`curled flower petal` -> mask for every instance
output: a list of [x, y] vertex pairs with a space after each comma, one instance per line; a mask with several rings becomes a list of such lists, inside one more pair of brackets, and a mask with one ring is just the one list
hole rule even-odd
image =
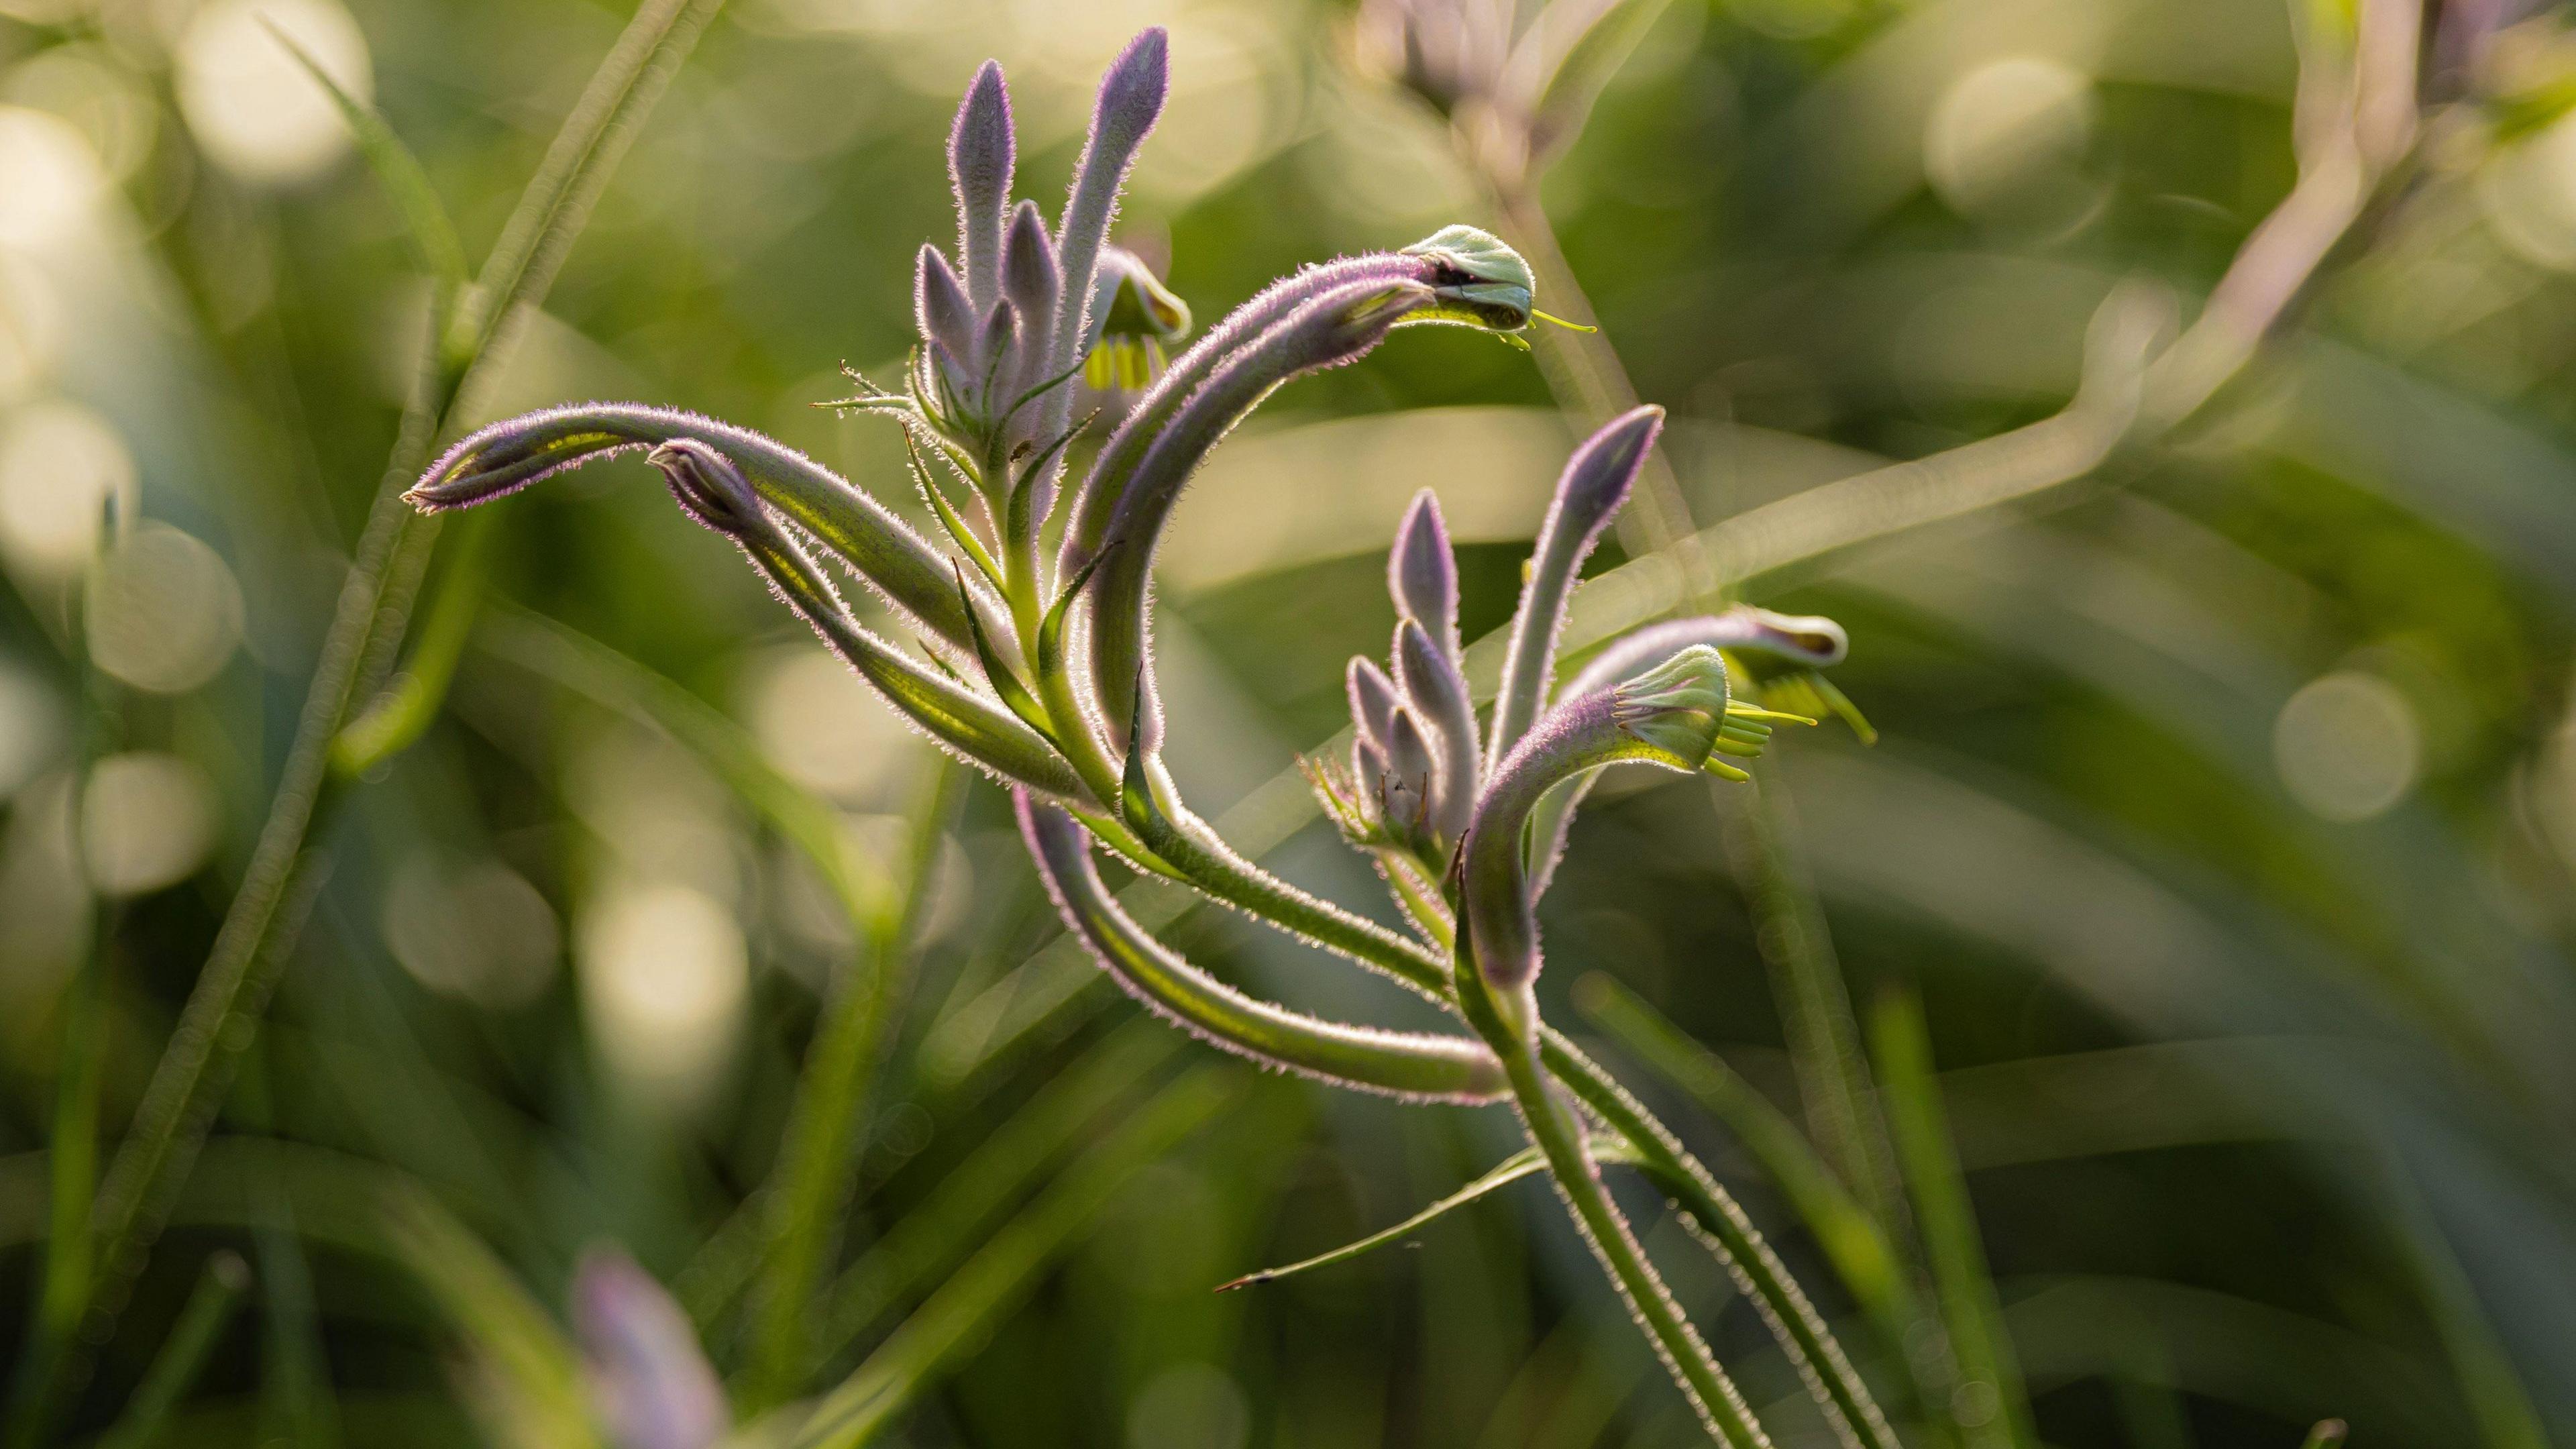
[[1695, 772], [1709, 760], [1725, 721], [1728, 688], [1723, 661], [1714, 649], [1696, 645], [1680, 652], [1636, 680], [1561, 702], [1539, 720], [1495, 768], [1478, 803], [1459, 864], [1461, 962], [1475, 970], [1507, 1024], [1525, 1034], [1535, 1030], [1536, 1011], [1532, 988], [1540, 968], [1538, 929], [1522, 840], [1532, 814], [1549, 792], [1611, 763], [1634, 760]]

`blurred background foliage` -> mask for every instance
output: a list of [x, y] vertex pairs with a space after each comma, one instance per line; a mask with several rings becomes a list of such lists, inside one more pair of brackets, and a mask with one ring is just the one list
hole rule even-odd
[[[173, 1336], [207, 1346], [159, 1443], [558, 1444], [594, 1434], [561, 1326], [584, 1247], [616, 1242], [676, 1292], [741, 1399], [820, 1391], [866, 1360], [908, 1387], [902, 1442], [1190, 1448], [1686, 1444], [1695, 1428], [1536, 1183], [1425, 1228], [1417, 1247], [1221, 1298], [1212, 1285], [1399, 1220], [1512, 1150], [1500, 1114], [1422, 1113], [1241, 1072], [1148, 1023], [1059, 940], [994, 792], [948, 773], [628, 462], [565, 479], [444, 547], [430, 586], [489, 593], [438, 723], [354, 791], [277, 999], [112, 1340], [82, 1348], [54, 1433], [83, 1442], [119, 1423]], [[2282, 1447], [2334, 1414], [2367, 1446], [2576, 1443], [2576, 729], [2568, 678], [2576, 600], [2576, 41], [2514, 0], [2452, 0], [2426, 21], [2427, 134], [2251, 368], [2181, 427], [2057, 491], [1758, 575], [1743, 596], [1849, 625], [1844, 684], [1884, 734], [1799, 733], [1762, 770], [1863, 1016], [1890, 987], [1920, 992], [1938, 1087], [2043, 1442]], [[431, 292], [338, 113], [259, 23], [266, 14], [408, 141], [478, 257], [630, 10], [587, 0], [0, 0], [0, 1299], [29, 1305], [11, 1352], [36, 1343], [63, 1085], [95, 1070], [103, 1143], [126, 1124], [244, 869], [418, 357]], [[1639, 392], [1673, 410], [1667, 457], [1697, 524], [2050, 416], [2073, 394], [2088, 318], [2123, 277], [2169, 285], [2185, 318], [2292, 182], [2297, 22], [2257, 0], [1677, 0], [1661, 8], [1540, 195]], [[1297, 264], [1491, 217], [1494, 200], [1350, 9], [1317, 0], [733, 0], [675, 79], [475, 416], [594, 396], [675, 403], [768, 429], [909, 509], [892, 429], [813, 406], [900, 365], [912, 249], [951, 227], [939, 149], [959, 85], [988, 53], [1011, 75], [1033, 195], [1061, 184], [1100, 65], [1142, 24], [1171, 26], [1175, 90], [1120, 229], [1205, 320]], [[1290, 763], [1337, 727], [1342, 661], [1384, 646], [1380, 549], [1413, 489], [1433, 486], [1466, 550], [1469, 637], [1504, 623], [1549, 481], [1576, 431], [1527, 355], [1437, 328], [1289, 390], [1218, 454], [1174, 525], [1159, 634], [1178, 772], [1237, 837], [1354, 904], [1371, 884], [1304, 806]], [[1793, 1118], [1808, 1112], [1742, 878], [1743, 808], [1673, 785], [1596, 795], [1550, 905], [1551, 993], [1602, 972], [1663, 1012]], [[790, 1369], [759, 1369], [755, 1216], [825, 1004], [857, 975], [889, 993], [888, 1047], [858, 1098], [864, 1146], [820, 1233], [825, 1305]], [[1154, 919], [1219, 971], [1301, 1005], [1401, 1021], [1408, 1000], [1298, 948], [1167, 901]], [[1669, 1225], [1651, 1244], [1785, 1443], [1823, 1432], [1751, 1311]], [[1851, 1308], [1789, 1203], [1686, 1094], [1655, 1089], [1834, 1315]]]

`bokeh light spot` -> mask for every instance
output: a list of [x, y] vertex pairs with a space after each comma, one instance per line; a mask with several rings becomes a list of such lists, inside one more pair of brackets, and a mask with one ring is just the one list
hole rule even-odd
[[1935, 106], [1925, 131], [1925, 168], [1928, 179], [1947, 204], [1967, 215], [1983, 212], [2053, 174], [2062, 173], [2080, 156], [2089, 138], [2093, 115], [2092, 81], [2084, 73], [2054, 58], [2019, 54], [1988, 62], [1953, 81]]
[[2285, 788], [2298, 803], [2322, 818], [2346, 824], [2370, 819], [2394, 806], [2414, 783], [2421, 763], [2421, 730], [2413, 709], [2395, 686], [2374, 675], [2346, 670], [2321, 677], [2296, 692], [2278, 714], [2273, 731], [2275, 762]]
[[899, 803], [902, 790], [916, 777], [926, 744], [836, 656], [822, 648], [799, 645], [772, 651], [755, 662], [747, 681], [748, 711], [755, 734], [778, 769], [799, 783], [851, 806], [886, 808]]
[[550, 983], [563, 943], [557, 915], [533, 885], [501, 862], [489, 859], [456, 865], [424, 851], [406, 862], [394, 875], [383, 903], [381, 924], [388, 947], [405, 970], [433, 990], [491, 1008], [506, 1009], [532, 1002]]
[[213, 548], [175, 528], [145, 523], [103, 557], [87, 602], [87, 635], [93, 659], [108, 674], [138, 689], [161, 694], [186, 693], [213, 679], [230, 659], [242, 640], [244, 603], [232, 572]]
[[601, 1055], [615, 1075], [666, 1106], [685, 1107], [699, 1100], [730, 1056], [748, 996], [748, 956], [743, 936], [730, 910], [704, 893], [681, 884], [614, 884], [584, 912], [578, 934], [578, 956], [585, 1002]]
[[213, 161], [244, 179], [263, 184], [286, 185], [309, 180], [327, 171], [352, 148], [350, 133], [329, 96], [270, 29], [285, 33], [353, 98], [371, 101], [373, 90], [369, 51], [363, 34], [348, 12], [333, 0], [217, 0], [196, 15], [181, 38], [176, 59], [179, 104], [191, 131]]
[[17, 408], [0, 420], [0, 551], [18, 568], [39, 578], [61, 578], [78, 572], [90, 558], [109, 497], [133, 498], [137, 469], [120, 435], [107, 421], [85, 407], [65, 401], [50, 401]]
[[106, 757], [94, 767], [83, 795], [81, 823], [83, 855], [94, 887], [109, 896], [136, 896], [187, 880], [204, 863], [215, 839], [216, 809], [212, 785], [193, 763], [169, 754], [138, 752]]
[[11, 105], [0, 105], [0, 244], [1, 246], [33, 252], [59, 244], [82, 228], [106, 183], [105, 175], [87, 140], [68, 121], [47, 112]]

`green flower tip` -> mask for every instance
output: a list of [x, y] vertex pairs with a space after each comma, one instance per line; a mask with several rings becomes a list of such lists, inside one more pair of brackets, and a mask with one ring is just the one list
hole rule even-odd
[[1162, 373], [1166, 350], [1192, 331], [1193, 317], [1185, 301], [1170, 290], [1142, 259], [1120, 247], [1104, 246], [1100, 255], [1091, 311], [1095, 329], [1092, 349], [1086, 358], [1085, 383], [1097, 391], [1120, 389], [1140, 392]]
[[1614, 718], [1622, 731], [1647, 747], [1653, 757], [1676, 768], [1695, 772], [1707, 766], [1727, 724], [1729, 693], [1726, 667], [1716, 648], [1696, 644], [1677, 653], [1652, 670], [1615, 688]]
[[1534, 315], [1535, 277], [1528, 263], [1519, 253], [1488, 232], [1467, 225], [1451, 225], [1402, 250], [1404, 255], [1422, 257], [1433, 264], [1433, 274], [1425, 280], [1437, 299], [1434, 306], [1416, 313], [1411, 319], [1473, 326], [1508, 334], [1527, 329]]

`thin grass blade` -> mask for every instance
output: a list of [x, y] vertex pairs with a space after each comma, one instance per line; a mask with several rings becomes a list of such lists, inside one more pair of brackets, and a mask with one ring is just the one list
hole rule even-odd
[[1245, 1079], [1237, 1069], [1210, 1067], [1196, 1070], [1165, 1089], [1057, 1180], [1034, 1204], [994, 1234], [846, 1380], [801, 1417], [794, 1429], [772, 1440], [757, 1423], [749, 1432], [753, 1442], [776, 1442], [788, 1449], [856, 1449], [875, 1440], [997, 1320], [1033, 1290], [1036, 1278], [1073, 1242], [1132, 1176], [1212, 1120], [1241, 1095]]
[[[325, 636], [295, 733], [256, 844], [208, 958], [102, 1185], [94, 1218], [101, 1227], [100, 1273], [84, 1337], [104, 1342], [190, 1167], [268, 1002], [319, 882], [317, 852], [307, 846], [314, 825], [331, 804], [330, 747], [398, 643], [437, 530], [422, 525], [400, 494], [417, 476], [457, 400], [503, 353], [488, 320], [453, 369], [430, 347]], [[648, 0], [587, 87], [487, 265], [482, 289], [496, 318], [543, 295], [625, 142], [723, 0]]]
[[212, 1254], [172, 1330], [113, 1426], [97, 1441], [96, 1449], [145, 1449], [155, 1442], [173, 1410], [193, 1385], [252, 1282], [245, 1261], [229, 1250]]
[[2010, 1342], [1940, 1100], [1929, 1041], [1919, 1003], [1910, 994], [1892, 991], [1878, 1000], [1871, 1014], [1870, 1033], [1894, 1145], [1906, 1179], [1944, 1323], [1961, 1380], [1948, 1405], [1951, 1420], [1970, 1449], [2035, 1449], [2026, 1389]]
[[[1412, 1236], [1425, 1226], [1504, 1187], [1547, 1170], [1544, 1159], [1535, 1147], [1523, 1149], [1455, 1192], [1396, 1224], [1328, 1252], [1277, 1267], [1259, 1270], [1216, 1286], [1219, 1293], [1279, 1280], [1314, 1269], [1352, 1260], [1378, 1247]], [[1594, 1141], [1591, 1152], [1596, 1162], [1636, 1162], [1636, 1154], [1623, 1142], [1607, 1139]]]
[[378, 111], [348, 93], [308, 50], [272, 20], [262, 15], [261, 20], [278, 44], [324, 89], [350, 129], [360, 153], [398, 211], [417, 260], [438, 290], [439, 305], [432, 313], [433, 328], [444, 329], [446, 308], [467, 278], [468, 265], [455, 228], [422, 163]]

